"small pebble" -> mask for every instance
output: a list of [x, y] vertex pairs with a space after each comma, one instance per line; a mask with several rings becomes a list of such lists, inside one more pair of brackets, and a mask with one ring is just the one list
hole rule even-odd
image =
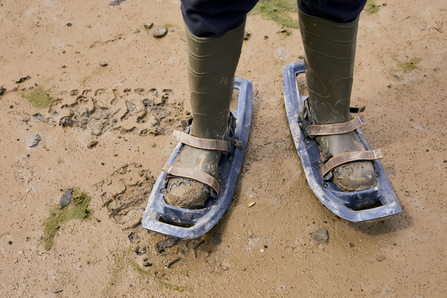
[[329, 238], [327, 229], [323, 228], [311, 234], [312, 238], [318, 241], [320, 241], [327, 242]]
[[87, 147], [88, 149], [92, 149], [94, 147], [98, 144], [98, 141], [94, 140], [90, 142]]
[[60, 201], [61, 209], [67, 205], [71, 202], [71, 198], [73, 191], [73, 189], [67, 189], [67, 190], [63, 195]]
[[131, 232], [128, 236], [128, 239], [132, 242], [134, 242], [136, 239], [136, 234], [135, 232]]
[[32, 115], [32, 116], [31, 120], [37, 122], [43, 122], [44, 119], [42, 115], [37, 113], [37, 114]]
[[100, 64], [100, 66], [104, 67], [108, 65], [107, 62], [103, 61], [101, 61]]
[[72, 23], [67, 23], [67, 25], [66, 23], [67, 27], [71, 27], [72, 25]]
[[7, 89], [2, 86], [0, 86], [0, 96], [3, 95], [6, 90]]
[[28, 148], [33, 148], [37, 146], [40, 142], [42, 138], [40, 134], [35, 134], [33, 135], [27, 139], [26, 144]]
[[381, 255], [377, 257], [377, 261], [379, 262], [383, 262], [381, 261], [385, 260], [385, 256]]
[[168, 31], [168, 29], [164, 27], [158, 27], [154, 29], [153, 33], [152, 33], [154, 37], [160, 38], [166, 35]]
[[139, 255], [143, 255], [147, 252], [146, 248], [137, 247], [137, 249], [135, 251], [136, 254]]
[[22, 77], [16, 80], [16, 83], [21, 83], [31, 78], [29, 77], [31, 76], [25, 76], [27, 77]]
[[8, 244], [11, 245], [13, 244], [13, 241], [9, 241]]
[[145, 23], [144, 26], [146, 29], [151, 29], [152, 28], [154, 24], [151, 22], [147, 22], [149, 23]]
[[111, 6], [118, 6], [123, 2], [126, 0], [116, 0], [112, 2], [108, 5]]

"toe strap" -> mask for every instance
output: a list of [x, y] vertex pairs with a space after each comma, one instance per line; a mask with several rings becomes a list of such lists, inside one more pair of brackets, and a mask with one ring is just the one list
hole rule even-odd
[[219, 195], [220, 190], [220, 186], [217, 180], [212, 176], [204, 172], [193, 169], [187, 168], [175, 167], [171, 165], [167, 164], [165, 164], [165, 166], [161, 169], [165, 172], [171, 175], [178, 177], [180, 177], [192, 179], [198, 181], [211, 187], [215, 190], [217, 195]]
[[344, 153], [331, 158], [324, 164], [320, 170], [323, 177], [330, 171], [334, 168], [342, 164], [354, 161], [367, 160], [373, 160], [382, 158], [382, 153], [380, 149], [365, 151], [360, 151]]

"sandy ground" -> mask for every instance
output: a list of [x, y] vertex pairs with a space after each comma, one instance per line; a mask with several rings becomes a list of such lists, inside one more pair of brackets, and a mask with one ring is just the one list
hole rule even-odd
[[[175, 145], [170, 135], [190, 110], [187, 93], [184, 29], [178, 0], [128, 0], [117, 6], [109, 6], [110, 1], [2, 0], [0, 8], [0, 83], [6, 90], [0, 97], [1, 206], [0, 211], [0, 297], [242, 297], [447, 297], [446, 225], [447, 123], [447, 79], [446, 20], [447, 5], [442, 1], [413, 1], [391, 0], [374, 15], [361, 14], [352, 104], [366, 107], [367, 124], [362, 130], [374, 148], [381, 148], [385, 156], [382, 163], [403, 208], [401, 214], [380, 221], [354, 224], [337, 218], [318, 201], [308, 186], [290, 134], [285, 114], [282, 86], [282, 72], [285, 65], [299, 61], [303, 52], [298, 29], [280, 33], [281, 27], [258, 16], [250, 16], [246, 25], [252, 36], [244, 44], [237, 76], [253, 81], [255, 95], [250, 140], [232, 204], [217, 227], [200, 239], [177, 242], [145, 230], [138, 224], [154, 181]], [[46, 252], [41, 240], [45, 220], [66, 189], [73, 187], [83, 189], [92, 198], [90, 219], [68, 221], [59, 230], [52, 248]], [[41, 86], [48, 89], [54, 100], [49, 108], [37, 109], [20, 95]], [[322, 228], [328, 229], [329, 242], [317, 242], [309, 235]], [[168, 24], [169, 34], [159, 39], [152, 37], [153, 28]], [[417, 65], [413, 70], [404, 69], [408, 61]], [[148, 21], [155, 24], [149, 31], [143, 27]], [[249, 201], [257, 204], [249, 209]]]

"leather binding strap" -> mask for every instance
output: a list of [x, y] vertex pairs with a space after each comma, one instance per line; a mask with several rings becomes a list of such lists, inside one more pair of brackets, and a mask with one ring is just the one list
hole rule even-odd
[[347, 122], [334, 124], [318, 125], [310, 125], [308, 129], [308, 134], [314, 136], [328, 135], [332, 135], [341, 134], [353, 131], [361, 126], [367, 122], [364, 116], [360, 116], [353, 119]]
[[174, 130], [173, 135], [173, 139], [193, 147], [206, 150], [217, 150], [224, 151], [228, 152], [230, 149], [230, 145], [228, 141], [223, 140], [211, 139], [207, 139], [195, 137], [183, 132]]
[[382, 158], [382, 153], [380, 149], [374, 149], [376, 150], [364, 151], [359, 151], [344, 153], [331, 158], [324, 164], [320, 170], [323, 177], [330, 171], [334, 168], [342, 164], [354, 161], [367, 160], [373, 160]]
[[219, 195], [220, 190], [220, 186], [217, 180], [213, 177], [201, 171], [195, 170], [195, 169], [175, 167], [168, 164], [164, 164], [166, 165], [161, 169], [165, 172], [169, 174], [174, 176], [187, 178], [191, 179], [196, 180], [207, 185], [211, 187], [215, 190], [217, 195]]

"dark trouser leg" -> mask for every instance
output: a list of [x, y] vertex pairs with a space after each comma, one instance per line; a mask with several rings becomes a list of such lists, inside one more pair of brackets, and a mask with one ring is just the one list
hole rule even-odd
[[298, 0], [297, 2], [299, 10], [307, 15], [316, 17], [338, 23], [346, 23], [351, 22], [358, 18], [365, 5], [368, 0], [302, 0]]
[[247, 13], [255, 6], [258, 0], [182, 0], [181, 8], [184, 20], [191, 33], [198, 37], [220, 37], [229, 31], [240, 26], [245, 21]]

